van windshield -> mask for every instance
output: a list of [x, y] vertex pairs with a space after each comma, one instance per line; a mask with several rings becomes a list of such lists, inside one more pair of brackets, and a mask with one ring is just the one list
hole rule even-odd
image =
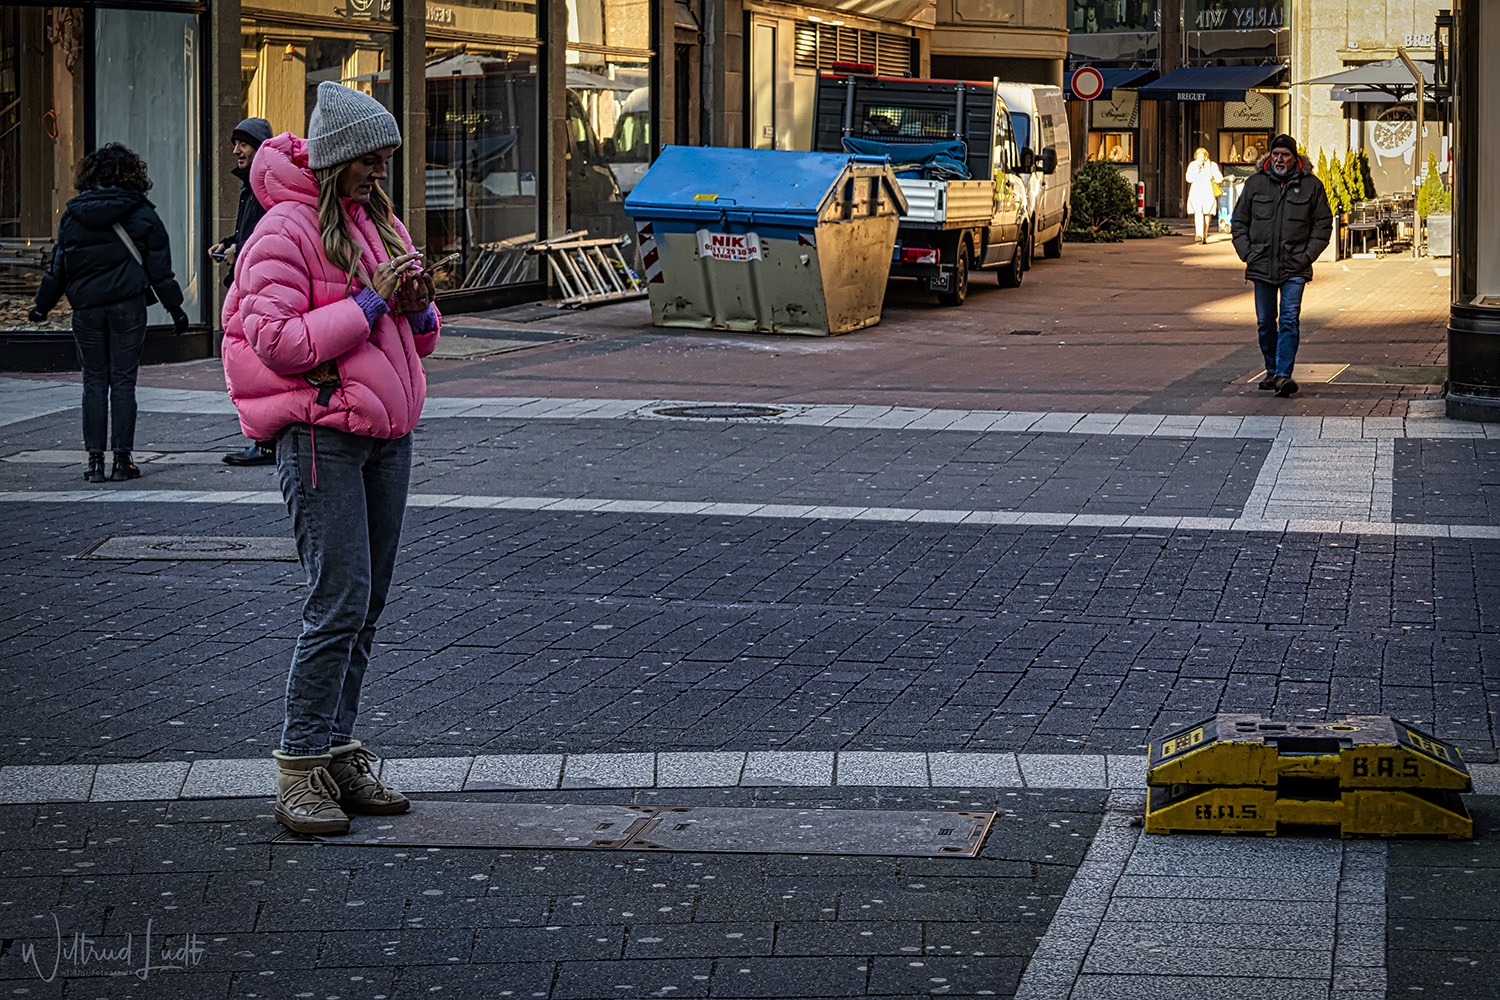
[[1029, 116], [1023, 112], [1011, 112], [1011, 120], [1017, 147], [1021, 149], [1028, 149], [1031, 145]]

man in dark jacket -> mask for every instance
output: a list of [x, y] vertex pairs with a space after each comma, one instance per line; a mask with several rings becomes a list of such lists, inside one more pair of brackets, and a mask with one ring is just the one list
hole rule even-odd
[[1253, 283], [1260, 344], [1267, 373], [1258, 386], [1286, 398], [1299, 390], [1292, 376], [1300, 335], [1300, 306], [1305, 285], [1312, 277], [1312, 263], [1328, 245], [1332, 231], [1332, 216], [1325, 190], [1298, 152], [1294, 138], [1284, 134], [1273, 138], [1269, 153], [1255, 174], [1246, 180], [1232, 216], [1232, 234], [1235, 251], [1246, 264], [1246, 278]]
[[[223, 280], [225, 287], [229, 287], [233, 280], [234, 264], [239, 248], [250, 235], [266, 211], [252, 191], [248, 181], [249, 171], [259, 145], [271, 137], [271, 125], [264, 118], [246, 118], [235, 127], [231, 137], [236, 165], [231, 172], [241, 180], [242, 188], [239, 200], [235, 232], [210, 248], [210, 255], [227, 266], [230, 270]], [[274, 450], [270, 442], [251, 442], [247, 447], [224, 456], [224, 463], [241, 466], [274, 464]]]

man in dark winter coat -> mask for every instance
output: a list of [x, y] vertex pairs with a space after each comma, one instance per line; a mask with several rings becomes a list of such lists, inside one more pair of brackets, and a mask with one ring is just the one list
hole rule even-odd
[[[264, 118], [247, 118], [238, 124], [232, 133], [233, 154], [237, 163], [232, 173], [241, 180], [242, 188], [239, 200], [235, 232], [210, 248], [210, 255], [230, 268], [223, 282], [228, 288], [233, 281], [234, 263], [239, 249], [253, 232], [255, 227], [267, 211], [254, 194], [248, 182], [249, 171], [259, 145], [272, 136], [270, 123]], [[268, 465], [274, 463], [274, 451], [270, 442], [251, 442], [247, 447], [224, 456], [223, 462], [233, 465]]]
[[1232, 234], [1235, 250], [1246, 265], [1246, 278], [1253, 283], [1260, 344], [1267, 373], [1258, 386], [1286, 398], [1299, 390], [1292, 376], [1300, 335], [1300, 307], [1305, 284], [1312, 279], [1312, 263], [1328, 245], [1332, 231], [1332, 215], [1325, 190], [1298, 152], [1295, 140], [1284, 133], [1272, 140], [1270, 151], [1255, 174], [1246, 180], [1232, 216]]

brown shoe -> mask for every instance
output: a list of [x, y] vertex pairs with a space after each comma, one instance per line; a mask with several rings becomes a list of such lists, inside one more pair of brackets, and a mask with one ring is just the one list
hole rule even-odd
[[383, 815], [404, 813], [410, 809], [411, 801], [397, 790], [381, 781], [377, 776], [380, 759], [372, 752], [364, 748], [360, 741], [354, 740], [347, 744], [333, 747], [331, 751], [332, 761], [328, 771], [339, 786], [341, 807], [353, 813]]
[[293, 756], [274, 750], [273, 755], [278, 767], [276, 819], [294, 832], [323, 835], [347, 833], [350, 825], [348, 815], [339, 807], [340, 789], [327, 770], [333, 761], [331, 755]]
[[1289, 376], [1284, 376], [1274, 379], [1275, 395], [1278, 397], [1289, 397], [1297, 392], [1299, 388], [1298, 384]]

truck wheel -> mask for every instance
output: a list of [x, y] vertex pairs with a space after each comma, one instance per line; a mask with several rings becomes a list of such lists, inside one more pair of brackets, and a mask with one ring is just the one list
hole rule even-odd
[[1018, 244], [1010, 262], [998, 271], [998, 282], [1003, 287], [1012, 288], [1019, 287], [1022, 283], [1028, 262], [1029, 236], [1023, 232], [1021, 240]]
[[945, 306], [955, 307], [962, 305], [966, 298], [968, 289], [968, 254], [966, 244], [961, 243], [955, 258], [952, 291], [938, 293], [939, 303]]
[[1042, 246], [1043, 257], [1047, 259], [1057, 259], [1062, 255], [1063, 245], [1062, 230], [1060, 228], [1056, 236], [1051, 239], [1044, 242]]

